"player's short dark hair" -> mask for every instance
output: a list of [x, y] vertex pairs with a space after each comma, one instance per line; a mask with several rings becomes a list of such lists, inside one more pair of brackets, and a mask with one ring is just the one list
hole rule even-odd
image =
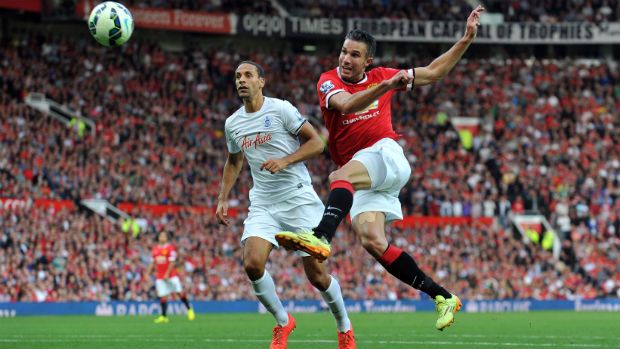
[[168, 240], [170, 241], [172, 239], [173, 235], [172, 231], [168, 230], [161, 230], [156, 234], [155, 235], [155, 241], [157, 241], [159, 240], [159, 236], [161, 233], [165, 234]]
[[374, 57], [376, 49], [376, 39], [369, 33], [363, 30], [359, 29], [353, 29], [347, 33], [345, 39], [361, 42], [365, 43], [367, 47], [367, 57]]
[[239, 68], [240, 65], [245, 64], [249, 64], [255, 66], [256, 69], [260, 78], [265, 78], [265, 72], [262, 66], [255, 62], [250, 60], [244, 60], [238, 64], [236, 69], [235, 70]]

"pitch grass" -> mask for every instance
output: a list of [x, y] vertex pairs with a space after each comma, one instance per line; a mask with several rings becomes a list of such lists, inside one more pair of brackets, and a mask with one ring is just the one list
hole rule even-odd
[[[434, 313], [418, 313], [359, 313], [351, 314], [359, 349], [396, 348], [452, 348], [456, 349], [503, 348], [581, 348], [589, 349], [608, 348], [620, 349], [620, 313], [570, 312], [490, 313], [475, 314], [459, 313], [455, 324], [442, 333], [434, 329]], [[0, 318], [0, 348], [92, 349], [103, 348], [158, 349], [212, 348], [223, 349], [268, 348], [273, 324], [272, 318], [265, 314], [199, 314], [193, 323], [180, 316], [171, 317], [170, 324], [154, 325], [150, 316], [112, 317], [68, 316]], [[336, 332], [334, 322], [328, 313], [313, 314], [295, 314], [298, 326], [289, 339], [289, 349], [337, 348]]]

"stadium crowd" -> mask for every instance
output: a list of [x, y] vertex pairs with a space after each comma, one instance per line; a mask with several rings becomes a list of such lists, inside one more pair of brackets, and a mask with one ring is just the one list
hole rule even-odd
[[[283, 0], [279, 2], [293, 15], [303, 17], [350, 17], [353, 12], [355, 17], [376, 18], [406, 18], [412, 20], [432, 20], [461, 21], [465, 15], [472, 10], [471, 2], [463, 0], [439, 0], [414, 2], [399, 0], [346, 0], [332, 1], [326, 0], [310, 2], [299, 0]], [[536, 22], [545, 23], [574, 22], [581, 21], [598, 23], [616, 21], [620, 12], [620, 2], [616, 0], [596, 0], [592, 1], [574, 0], [553, 0], [535, 1], [513, 0], [486, 0], [478, 2], [486, 7], [488, 13], [502, 14], [505, 22]]]
[[[408, 241], [428, 271], [465, 298], [564, 298], [618, 295], [620, 288], [620, 265], [616, 262], [620, 251], [620, 154], [617, 111], [620, 107], [620, 85], [617, 62], [603, 62], [514, 58], [510, 60], [464, 59], [441, 84], [419, 89], [413, 95], [397, 94], [393, 102], [394, 123], [413, 168], [412, 179], [401, 195], [406, 215], [498, 217], [497, 226], [419, 227], [391, 232], [394, 241]], [[29, 34], [4, 40], [0, 52], [0, 115], [6, 116], [0, 120], [0, 198], [105, 199], [116, 204], [122, 202], [214, 206], [226, 150], [222, 131], [225, 118], [239, 106], [231, 76], [240, 55], [224, 50], [168, 53], [156, 46], [131, 42], [122, 48], [122, 57], [86, 42]], [[253, 298], [240, 266], [239, 243], [241, 220], [230, 231], [216, 225], [213, 217], [179, 214], [163, 219], [136, 212], [150, 222], [152, 231], [133, 241], [108, 222], [77, 212], [14, 212], [0, 210], [0, 300], [146, 299], [153, 290], [144, 273], [152, 240], [148, 238], [159, 228], [174, 231], [183, 256], [186, 284], [195, 299], [230, 299]], [[336, 58], [276, 52], [246, 54], [266, 67], [268, 81], [266, 94], [289, 100], [313, 121], [319, 118], [314, 88], [319, 73], [335, 65]], [[331, 267], [342, 281], [345, 298], [420, 297], [416, 292], [401, 287], [367, 256], [345, 227]], [[561, 263], [547, 252], [528, 245], [509, 234], [509, 214], [535, 210], [548, 218], [559, 231], [563, 246]], [[39, 92], [96, 122], [96, 138], [46, 117], [23, 103], [29, 92]], [[271, 259], [284, 298], [317, 298], [293, 257], [279, 252]], [[467, 149], [448, 120], [459, 115], [480, 117], [480, 127], [474, 132], [471, 149]], [[326, 175], [334, 168], [326, 154], [308, 163], [319, 196], [326, 197]], [[428, 64], [426, 56], [403, 60], [382, 59], [382, 65], [406, 67]], [[249, 185], [237, 185], [231, 205], [246, 208]], [[246, 170], [239, 183], [251, 183]]]
[[[243, 271], [238, 240], [241, 233], [241, 218], [230, 230], [217, 225], [211, 215], [181, 213], [158, 217], [147, 217], [153, 227], [136, 239], [121, 231], [118, 226], [100, 217], [66, 210], [52, 212], [42, 209], [0, 211], [0, 301], [32, 301], [36, 302], [89, 300], [98, 301], [121, 300], [146, 300], [155, 298], [153, 275], [144, 274], [151, 259], [150, 252], [158, 229], [167, 229], [174, 232], [173, 241], [179, 251], [181, 275], [185, 289], [196, 300], [225, 300], [252, 299], [252, 289]], [[589, 299], [602, 295], [602, 291], [554, 259], [549, 252], [533, 249], [522, 241], [513, 237], [505, 230], [471, 224], [440, 227], [423, 226], [405, 230], [394, 228], [390, 233], [396, 245], [410, 246], [410, 252], [424, 262], [424, 269], [466, 299], [526, 298], [539, 299], [574, 299], [578, 297]], [[346, 299], [387, 299], [420, 298], [420, 293], [396, 282], [362, 248], [346, 225], [342, 230], [333, 256], [328, 265], [334, 275], [339, 278]], [[274, 276], [279, 293], [286, 299], [321, 299], [319, 295], [305, 278], [299, 256], [278, 249], [273, 253], [268, 267]], [[620, 281], [617, 275], [608, 282], [615, 284], [611, 291], [615, 291]]]
[[[300, 0], [279, 0], [274, 7], [270, 1], [234, 1], [222, 0], [218, 1], [204, 0], [197, 1], [181, 0], [164, 1], [160, 0], [129, 0], [124, 2], [129, 6], [228, 12], [240, 14], [257, 13], [268, 15], [278, 15], [282, 13], [278, 8], [284, 9], [290, 15], [300, 17], [339, 17], [348, 18], [354, 13], [355, 17], [372, 18], [406, 18], [412, 20], [434, 20], [459, 21], [473, 9], [470, 2], [463, 0], [445, 0], [423, 1], [414, 3], [402, 0], [322, 0], [309, 2]], [[620, 1], [616, 0], [553, 0], [535, 1], [513, 0], [485, 0], [480, 2], [491, 13], [501, 13], [505, 22], [532, 22], [549, 23], [585, 21], [599, 23], [617, 21], [620, 10]]]

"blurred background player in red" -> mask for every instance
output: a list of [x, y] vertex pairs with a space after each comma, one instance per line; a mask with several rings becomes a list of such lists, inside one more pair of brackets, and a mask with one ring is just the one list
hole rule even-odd
[[160, 301], [161, 311], [161, 315], [153, 321], [156, 323], [168, 323], [167, 310], [167, 305], [168, 297], [173, 294], [178, 294], [180, 299], [187, 309], [188, 319], [191, 321], [195, 319], [195, 313], [182, 289], [181, 283], [176, 269], [177, 257], [177, 253], [173, 244], [169, 242], [169, 237], [167, 232], [161, 231], [158, 236], [158, 244], [153, 247], [152, 252], [152, 262], [149, 266], [147, 275], [150, 275], [154, 265], [156, 272], [156, 291]]

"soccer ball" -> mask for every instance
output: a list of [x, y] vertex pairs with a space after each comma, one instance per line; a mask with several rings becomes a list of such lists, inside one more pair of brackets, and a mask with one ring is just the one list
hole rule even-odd
[[88, 22], [90, 33], [99, 43], [105, 46], [119, 46], [128, 41], [132, 34], [134, 29], [134, 23], [133, 18], [129, 10], [123, 5], [119, 3], [111, 1], [106, 1], [96, 6], [91, 12]]

